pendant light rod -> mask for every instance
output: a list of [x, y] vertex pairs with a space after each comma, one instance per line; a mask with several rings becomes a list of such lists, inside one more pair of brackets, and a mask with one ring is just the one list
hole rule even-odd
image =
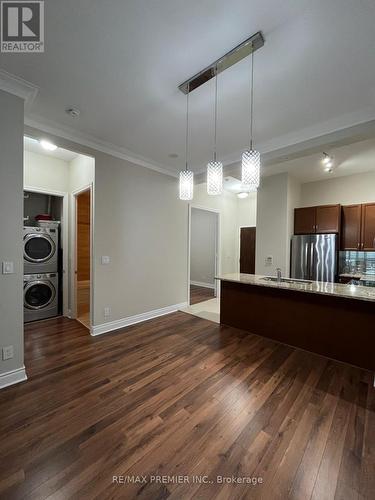
[[181, 84], [178, 88], [185, 94], [187, 94], [198, 88], [202, 85], [222, 72], [248, 56], [263, 46], [265, 42], [264, 36], [261, 31], [259, 31], [247, 39], [217, 60]]
[[251, 79], [250, 100], [250, 150], [254, 149], [253, 148], [253, 127], [254, 101], [254, 50], [251, 55], [251, 76], [250, 81]]
[[217, 67], [215, 71], [216, 72], [215, 81], [215, 94], [214, 115], [214, 140], [213, 157], [214, 161], [216, 161], [217, 153], [217, 115], [218, 95], [218, 86]]
[[188, 164], [189, 158], [188, 159], [189, 143], [189, 93], [187, 93], [186, 100], [187, 100], [186, 105], [186, 132], [185, 151], [185, 169], [187, 172], [188, 168]]

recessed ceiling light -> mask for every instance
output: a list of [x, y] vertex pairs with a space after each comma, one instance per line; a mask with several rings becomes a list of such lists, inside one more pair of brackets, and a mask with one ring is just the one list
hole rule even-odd
[[39, 141], [41, 146], [46, 150], [51, 151], [55, 151], [57, 148], [57, 146], [49, 141], [43, 139]]
[[241, 192], [237, 194], [237, 197], [241, 199], [247, 198], [249, 195], [249, 193], [247, 192]]
[[77, 118], [79, 117], [81, 112], [80, 111], [78, 108], [74, 107], [70, 107], [65, 110], [66, 113], [73, 118]]

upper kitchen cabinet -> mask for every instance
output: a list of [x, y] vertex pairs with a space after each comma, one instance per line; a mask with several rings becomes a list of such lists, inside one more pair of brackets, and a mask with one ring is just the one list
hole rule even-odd
[[340, 229], [341, 212], [340, 205], [325, 205], [323, 206], [299, 208], [295, 209], [294, 230], [294, 234], [336, 233], [338, 233]]
[[375, 203], [370, 203], [368, 204], [359, 204], [342, 207], [342, 229], [341, 250], [375, 251]]
[[316, 206], [316, 218], [315, 233], [337, 233], [340, 231], [341, 211], [341, 205], [325, 205], [323, 206]]
[[371, 251], [375, 250], [375, 203], [368, 204], [362, 204], [362, 225], [361, 250], [367, 251]]
[[294, 212], [294, 234], [298, 235], [299, 234], [308, 234], [315, 233], [315, 228], [316, 212], [315, 207], [306, 207], [304, 208], [296, 208]]
[[342, 250], [360, 250], [361, 246], [361, 232], [362, 210], [362, 205], [356, 204], [357, 205], [343, 206], [342, 209], [342, 217], [341, 246]]

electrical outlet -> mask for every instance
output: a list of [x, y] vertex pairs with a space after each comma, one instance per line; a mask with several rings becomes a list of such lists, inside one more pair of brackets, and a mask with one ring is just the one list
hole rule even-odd
[[7, 346], [2, 348], [2, 356], [3, 360], [5, 360], [12, 359], [14, 356], [14, 349], [12, 345], [11, 346]]
[[109, 317], [111, 312], [110, 307], [104, 307], [104, 317], [107, 318]]
[[2, 264], [2, 273], [5, 274], [14, 274], [14, 263], [10, 261], [3, 261]]
[[273, 256], [267, 256], [265, 259], [265, 266], [272, 266], [273, 262]]
[[101, 260], [102, 265], [108, 265], [110, 262], [110, 257], [108, 256], [103, 256], [102, 255]]

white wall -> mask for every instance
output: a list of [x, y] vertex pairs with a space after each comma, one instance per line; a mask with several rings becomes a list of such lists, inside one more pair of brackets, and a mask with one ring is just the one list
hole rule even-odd
[[14, 265], [14, 274], [4, 275], [0, 273], [0, 349], [5, 346], [14, 345], [14, 359], [3, 361], [0, 356], [0, 386], [6, 383], [5, 373], [22, 368], [24, 363], [23, 354], [23, 266], [22, 243], [23, 197], [23, 135], [24, 117], [23, 100], [0, 90], [0, 230], [0, 261], [12, 261]]
[[[290, 259], [290, 237], [293, 231], [293, 210], [299, 204], [300, 188], [298, 182], [294, 179], [290, 177], [288, 173], [264, 177], [258, 191], [256, 245], [256, 273], [263, 275], [271, 275], [275, 274], [276, 268], [281, 268], [283, 276], [289, 275]], [[273, 264], [269, 267], [265, 261], [268, 256], [273, 256]]]
[[63, 160], [40, 154], [28, 151], [24, 151], [24, 186], [31, 188], [35, 188], [51, 191], [69, 192], [69, 163]]
[[84, 188], [88, 186], [94, 182], [95, 176], [95, 162], [94, 158], [87, 156], [79, 155], [69, 163], [69, 192], [73, 192]]
[[192, 208], [191, 213], [191, 236], [190, 259], [190, 281], [198, 284], [215, 285], [216, 255], [217, 228], [218, 217], [217, 213], [199, 209]]
[[320, 181], [302, 184], [301, 189], [301, 202], [300, 206], [312, 206], [324, 204], [341, 204], [345, 205], [350, 204], [375, 202], [375, 172], [370, 172], [360, 174], [327, 179]]
[[[178, 200], [178, 180], [174, 178], [101, 153], [95, 153], [95, 231], [94, 240], [95, 254], [94, 275], [95, 285], [94, 325], [181, 303], [187, 302], [187, 239], [188, 205]], [[100, 258], [103, 254], [111, 257], [111, 265], [101, 265]], [[105, 321], [103, 309], [107, 306], [111, 308], [111, 318]]]
[[256, 193], [250, 193], [248, 197], [243, 199], [237, 198], [237, 224], [238, 228], [243, 227], [247, 227], [256, 226], [257, 201], [257, 197]]

